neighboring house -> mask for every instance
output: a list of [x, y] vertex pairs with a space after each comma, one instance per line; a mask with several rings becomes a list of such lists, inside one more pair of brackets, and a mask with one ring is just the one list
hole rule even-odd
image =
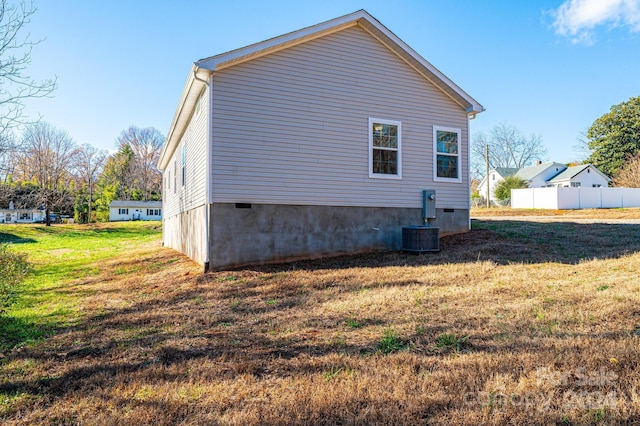
[[469, 231], [469, 119], [484, 110], [482, 106], [364, 10], [346, 16], [196, 62], [191, 68], [157, 166], [163, 171], [163, 244], [181, 251], [210, 270], [240, 265], [314, 257], [365, 250], [400, 249], [402, 226], [422, 224], [422, 189], [436, 189], [436, 218], [433, 222], [444, 234]]
[[564, 164], [553, 162], [549, 162], [543, 163], [539, 160], [535, 165], [522, 168], [515, 173], [515, 176], [527, 182], [529, 188], [548, 187], [548, 180], [567, 168]]
[[[605, 175], [603, 174], [592, 165], [585, 165], [568, 168], [564, 164], [553, 162], [549, 162], [543, 163], [539, 160], [535, 165], [521, 168], [497, 168], [489, 171], [490, 195], [490, 199], [492, 202], [496, 201], [494, 193], [495, 187], [498, 183], [502, 181], [508, 176], [515, 176], [527, 182], [529, 188], [539, 188], [553, 186], [557, 186], [555, 179], [569, 170], [568, 174], [580, 175], [584, 170], [588, 174], [597, 172], [598, 176], [607, 179]], [[479, 186], [479, 192], [481, 196], [486, 197], [486, 188], [487, 182], [484, 177]], [[601, 180], [597, 182], [606, 186], [609, 180], [604, 181]], [[558, 183], [565, 182], [563, 177]], [[570, 186], [567, 181], [567, 185], [559, 185], [562, 186]], [[589, 180], [589, 186], [591, 186], [591, 180]], [[574, 176], [574, 183], [576, 181]]]
[[585, 164], [576, 166], [568, 167], [548, 181], [548, 186], [559, 187], [607, 187], [611, 179], [591, 164]]
[[113, 221], [150, 220], [162, 220], [162, 201], [137, 201], [115, 200], [110, 203], [109, 221]]
[[[513, 175], [520, 169], [516, 168], [509, 168], [499, 167], [489, 171], [489, 178], [488, 182], [489, 188], [490, 200], [495, 202], [494, 192], [496, 187], [498, 183], [505, 180], [505, 178]], [[487, 181], [486, 176], [480, 181], [478, 187], [478, 191], [480, 195], [486, 200], [487, 194]]]
[[43, 209], [28, 209], [18, 208], [16, 209], [11, 206], [8, 208], [0, 208], [0, 223], [34, 223], [41, 222], [45, 217], [45, 213]]

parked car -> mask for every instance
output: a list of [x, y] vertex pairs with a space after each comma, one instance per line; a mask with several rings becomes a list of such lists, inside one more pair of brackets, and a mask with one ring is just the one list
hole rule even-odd
[[[61, 218], [60, 215], [52, 213], [50, 215], [49, 213], [50, 223], [58, 224], [63, 222]], [[46, 223], [46, 218], [44, 218], [39, 222], [42, 223]]]

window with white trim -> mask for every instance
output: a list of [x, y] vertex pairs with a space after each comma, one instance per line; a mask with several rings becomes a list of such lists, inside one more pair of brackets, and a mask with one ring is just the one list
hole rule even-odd
[[461, 134], [461, 130], [454, 128], [438, 126], [433, 126], [434, 155], [434, 181], [440, 181], [461, 182], [461, 158], [460, 154]]
[[380, 178], [401, 179], [402, 175], [401, 153], [401, 122], [393, 120], [383, 119], [369, 118], [369, 177], [374, 178]]

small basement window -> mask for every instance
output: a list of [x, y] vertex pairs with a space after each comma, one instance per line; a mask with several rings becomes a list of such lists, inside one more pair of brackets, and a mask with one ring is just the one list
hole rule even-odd
[[454, 128], [435, 126], [433, 128], [434, 152], [434, 180], [437, 181], [461, 182], [460, 148], [461, 138], [461, 130]]
[[369, 178], [377, 178], [400, 179], [402, 175], [401, 154], [401, 122], [393, 120], [385, 119], [369, 118]]

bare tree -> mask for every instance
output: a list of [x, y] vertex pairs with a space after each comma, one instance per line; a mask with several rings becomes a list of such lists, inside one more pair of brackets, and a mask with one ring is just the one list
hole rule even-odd
[[508, 168], [522, 168], [546, 157], [547, 150], [540, 135], [532, 134], [527, 138], [514, 126], [503, 123], [494, 126], [488, 134], [481, 132], [474, 135], [473, 141], [471, 146], [472, 162], [472, 168], [475, 173], [483, 174], [484, 166], [486, 158], [486, 146], [489, 145], [489, 163], [491, 168], [503, 167]]
[[27, 73], [27, 68], [32, 61], [31, 55], [33, 47], [42, 41], [31, 41], [29, 33], [23, 34], [25, 27], [29, 22], [36, 9], [30, 0], [22, 0], [17, 2], [9, 0], [0, 0], [0, 135], [17, 125], [25, 124], [24, 101], [30, 98], [47, 97], [56, 89], [56, 79], [51, 79], [40, 81], [34, 80]]
[[88, 144], [83, 144], [78, 148], [76, 156], [76, 166], [78, 178], [80, 179], [82, 185], [87, 187], [89, 193], [88, 202], [88, 213], [87, 222], [91, 222], [91, 217], [93, 193], [93, 187], [97, 178], [105, 164], [108, 154], [107, 150], [99, 150]]
[[129, 146], [133, 153], [134, 185], [141, 190], [145, 201], [151, 198], [152, 193], [160, 193], [162, 186], [162, 177], [161, 173], [156, 167], [165, 138], [158, 130], [152, 127], [142, 129], [135, 126], [131, 126], [122, 132], [117, 141], [121, 149], [125, 146]]
[[575, 143], [572, 147], [574, 152], [579, 156], [579, 161], [582, 162], [591, 156], [593, 150], [589, 148], [589, 142], [586, 130], [580, 132], [577, 138]]
[[0, 132], [0, 181], [6, 184], [10, 175], [12, 175], [16, 165], [16, 159], [19, 148], [14, 135], [13, 132], [8, 131], [6, 132]]
[[613, 177], [613, 186], [617, 187], [640, 188], [640, 153], [637, 153], [630, 157], [622, 167], [620, 171]]
[[77, 153], [77, 146], [67, 132], [56, 128], [48, 123], [42, 122], [29, 124], [24, 131], [21, 144], [22, 150], [19, 161], [18, 168], [21, 174], [21, 179], [25, 181], [34, 180], [38, 186], [38, 197], [45, 210], [47, 227], [50, 225], [50, 210], [68, 197], [68, 185], [71, 180], [71, 172]]

